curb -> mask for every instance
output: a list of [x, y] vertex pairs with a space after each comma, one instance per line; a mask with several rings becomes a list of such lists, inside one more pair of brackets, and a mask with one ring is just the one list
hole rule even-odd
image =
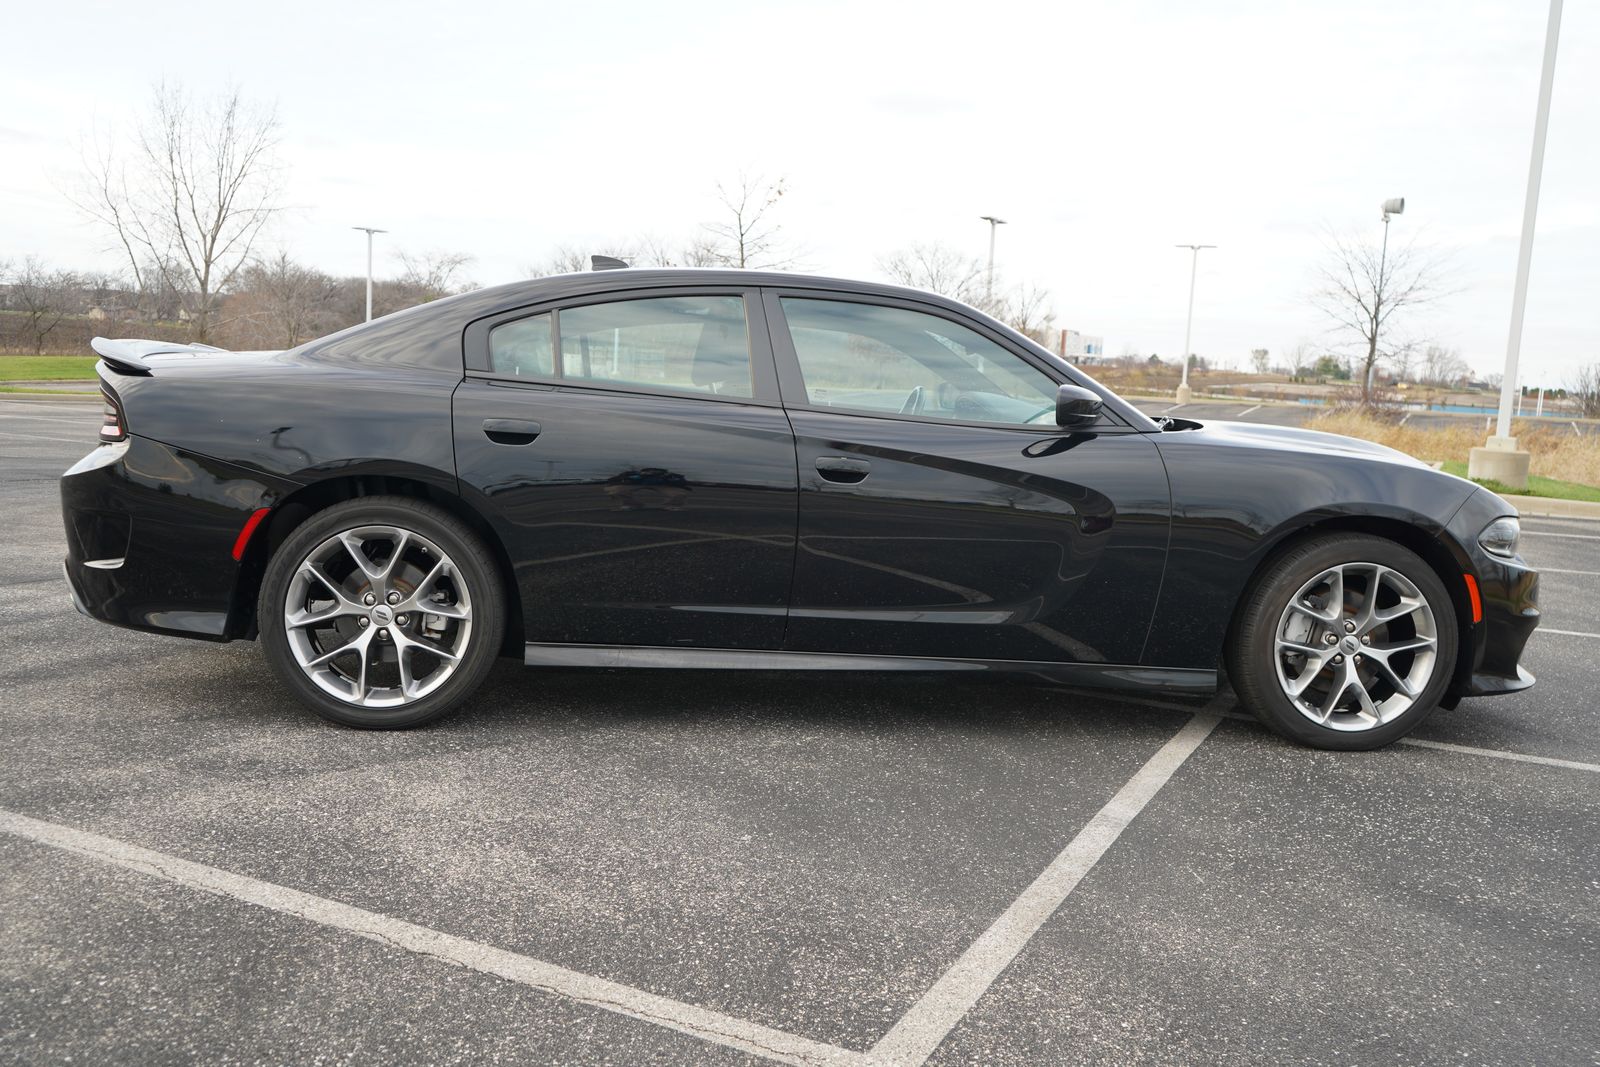
[[1499, 494], [1501, 498], [1515, 506], [1522, 517], [1539, 518], [1558, 518], [1600, 520], [1600, 502], [1568, 500], [1556, 498], [1536, 497], [1520, 495]]

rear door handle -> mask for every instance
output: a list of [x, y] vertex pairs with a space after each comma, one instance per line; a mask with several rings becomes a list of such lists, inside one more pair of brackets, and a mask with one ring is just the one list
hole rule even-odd
[[541, 425], [538, 421], [509, 419], [485, 419], [482, 424], [483, 432], [494, 443], [505, 445], [526, 445], [536, 440], [542, 431]]
[[841, 484], [854, 484], [863, 481], [870, 472], [870, 465], [867, 461], [842, 457], [823, 456], [816, 459], [815, 466], [824, 479]]

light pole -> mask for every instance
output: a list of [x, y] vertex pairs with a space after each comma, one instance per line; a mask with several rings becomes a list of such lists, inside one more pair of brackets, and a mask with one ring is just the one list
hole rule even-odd
[[[1380, 259], [1380, 267], [1374, 299], [1374, 317], [1377, 317], [1386, 288], [1386, 255], [1388, 231], [1391, 215], [1403, 214], [1405, 206], [1405, 198], [1391, 198], [1383, 202], [1381, 210], [1384, 227]], [[1374, 384], [1377, 364], [1375, 356], [1377, 340], [1377, 329], [1375, 325], [1369, 353], [1369, 364], [1365, 388], [1368, 395]]]
[[379, 233], [387, 233], [388, 231], [381, 229], [359, 226], [354, 226], [353, 229], [365, 232], [367, 236], [366, 306], [366, 321], [370, 322], [372, 318], [373, 296], [373, 235]]
[[1202, 244], [1178, 244], [1173, 247], [1189, 248], [1192, 252], [1191, 279], [1184, 349], [1181, 355], [1182, 368], [1180, 384], [1176, 393], [1176, 399], [1180, 405], [1189, 403], [1193, 394], [1188, 383], [1188, 374], [1196, 276], [1197, 272], [1198, 252], [1203, 249], [1211, 249], [1217, 246]]
[[999, 225], [1006, 224], [1006, 220], [991, 216], [981, 216], [980, 219], [990, 224], [990, 232], [986, 279], [986, 301], [992, 303], [993, 293], [996, 230]]
[[1518, 365], [1547, 130], [1563, 0], [1551, 0], [1549, 12], [1519, 252], [1505, 365], [1495, 434], [1488, 438], [1484, 447], [1470, 449], [1468, 477], [1492, 479], [1517, 490], [1526, 487], [1531, 455], [1516, 448], [1516, 439], [1511, 436], [1512, 391], [1518, 387]]

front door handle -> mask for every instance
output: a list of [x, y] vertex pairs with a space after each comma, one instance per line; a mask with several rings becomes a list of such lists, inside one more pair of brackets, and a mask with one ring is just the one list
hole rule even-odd
[[870, 472], [870, 465], [867, 461], [842, 457], [823, 456], [815, 461], [816, 468], [825, 480], [842, 484], [854, 484], [863, 481]]
[[524, 445], [532, 443], [543, 431], [538, 421], [509, 419], [485, 419], [482, 424], [483, 432], [494, 443], [505, 445]]

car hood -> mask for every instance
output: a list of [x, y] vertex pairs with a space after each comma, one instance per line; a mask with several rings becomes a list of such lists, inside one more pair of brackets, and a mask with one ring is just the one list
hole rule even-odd
[[1223, 446], [1266, 447], [1304, 454], [1336, 454], [1354, 456], [1424, 468], [1428, 465], [1407, 454], [1380, 444], [1340, 435], [1298, 428], [1249, 423], [1208, 420], [1204, 422], [1180, 422], [1167, 432], [1194, 436]]

